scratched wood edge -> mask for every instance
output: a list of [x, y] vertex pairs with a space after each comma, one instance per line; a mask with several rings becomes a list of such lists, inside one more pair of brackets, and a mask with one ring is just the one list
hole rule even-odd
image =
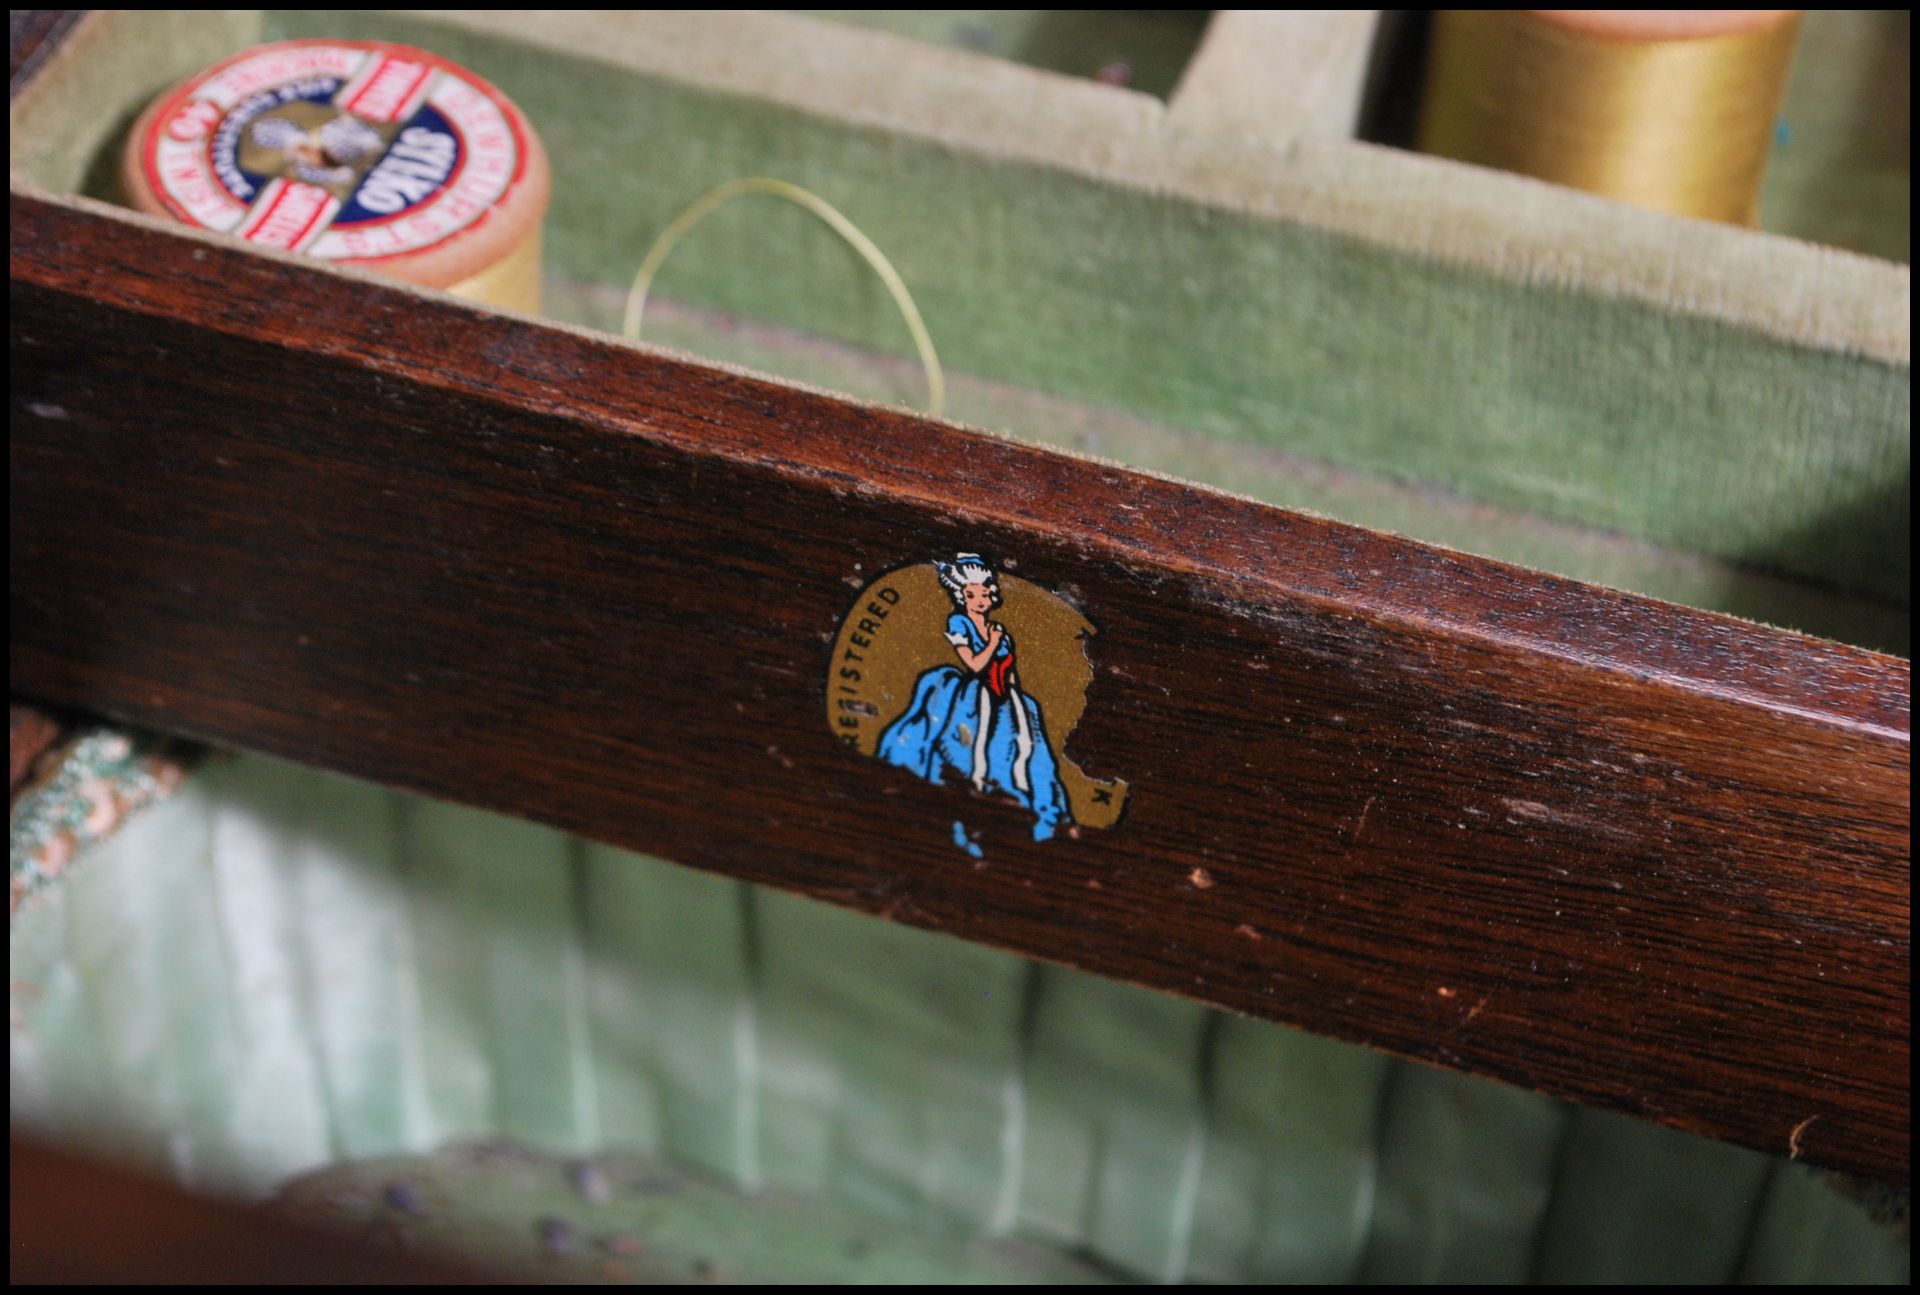
[[[499, 329], [527, 328], [593, 363], [617, 368], [651, 360], [679, 379], [719, 389], [751, 383], [770, 399], [820, 400], [841, 414], [834, 436], [795, 441], [787, 424], [762, 417], [756, 436], [735, 435], [744, 427], [703, 420], [689, 428], [661, 425], [606, 395], [575, 387], [557, 402], [551, 374], [501, 365], [484, 371], [491, 391], [528, 409], [588, 416], [609, 429], [668, 437], [703, 452], [824, 474], [973, 513], [997, 512], [1023, 524], [1106, 543], [1118, 552], [1146, 554], [1182, 572], [1261, 584], [1280, 596], [1466, 634], [1665, 684], [1887, 734], [1909, 732], [1909, 662], [1870, 650], [1630, 594], [1341, 523], [1099, 459], [970, 429], [583, 329], [478, 308], [362, 273], [250, 248], [89, 199], [55, 196], [16, 182], [10, 189], [12, 278], [91, 296], [135, 312], [168, 319], [183, 310], [204, 327], [354, 360], [429, 385], [463, 386], [470, 375], [363, 340], [310, 337], [300, 311], [260, 309], [249, 316], [232, 307], [242, 270], [290, 302], [292, 286], [318, 309], [340, 311], [362, 294], [378, 293], [414, 308], [494, 320]], [[1015, 479], [1036, 464], [1077, 462], [1098, 494], [1048, 501], [1052, 508], [983, 507], [930, 493], [925, 472], [887, 452], [906, 430], [936, 427], [968, 432]], [[1345, 565], [1396, 571], [1399, 581], [1361, 580], [1349, 568], [1284, 566], [1255, 561], [1261, 542], [1310, 534], [1340, 550]], [[1407, 588], [1408, 571], [1447, 578], [1453, 605], [1440, 609]], [[44, 257], [34, 251], [71, 242], [95, 246], [103, 259]], [[124, 253], [123, 245], [179, 267], [184, 277], [170, 281]], [[1216, 526], [1188, 526], [1195, 505], [1214, 512]], [[1183, 530], [1180, 547], [1162, 542], [1169, 527]], [[1563, 632], [1572, 616], [1582, 619], [1580, 637]], [[843, 440], [857, 429], [862, 445]]]
[[[1859, 761], [1872, 812], [1905, 822], [1908, 665], [1891, 658], [1565, 581], [942, 425], [363, 280], [323, 268], [227, 248], [88, 206], [13, 194], [9, 277], [19, 300], [141, 329], [183, 328], [272, 348], [291, 363], [346, 367], [384, 385], [447, 393], [595, 438], [616, 437], [766, 474], [830, 507], [880, 505], [1017, 534], [1181, 583], [1202, 613], [1242, 632], [1297, 615], [1383, 626], [1525, 663], [1543, 678], [1588, 677], [1661, 706], [1743, 718]], [[254, 747], [552, 823], [638, 849], [679, 844], [683, 861], [1251, 1012], [1777, 1151], [1785, 1142], [1781, 1109], [1754, 1115], [1666, 1106], [1665, 1095], [1604, 1091], [1528, 1056], [1438, 1049], [1431, 1026], [1332, 1019], [1322, 1005], [1265, 1003], [1249, 991], [1190, 977], [1179, 953], [1171, 965], [1146, 964], [1096, 942], [1063, 951], [1044, 930], [990, 913], [942, 911], [940, 899], [908, 906], [869, 885], [844, 836], [796, 824], [783, 841], [815, 874], [782, 876], [744, 848], [688, 849], [665, 826], [602, 822], [544, 799], [532, 783], [518, 791], [464, 784], [405, 765], [362, 734], [277, 733], [237, 696], [217, 718], [87, 673], [84, 665], [15, 646], [13, 679], [28, 692], [219, 741]], [[1878, 1122], [1868, 1131], [1837, 1115], [1811, 1125], [1796, 1144], [1807, 1159], [1898, 1180], [1907, 1174], [1905, 1111], [1844, 1112]], [[1876, 875], [1901, 878], [1898, 908], [1834, 916], [1883, 931], [1905, 967], [1905, 840], [1875, 859]], [[467, 353], [513, 358], [463, 367], [418, 340], [460, 335]], [[25, 581], [30, 599], [50, 596], [10, 559], [16, 621]], [[1879, 990], [1906, 1003], [1905, 973]], [[966, 461], [966, 487], [936, 465]], [[1017, 911], [1023, 901], [1010, 878], [1000, 900]], [[368, 329], [365, 320], [405, 318], [404, 326]], [[1018, 487], [1037, 478], [1049, 484], [1037, 499]], [[1552, 1046], [1591, 1049], [1576, 1037]]]
[[[9, 12], [10, 100], [18, 95], [64, 41], [87, 11], [21, 10]], [[42, 756], [59, 742], [63, 731], [60, 721], [36, 708], [10, 703], [10, 797], [19, 790]]]

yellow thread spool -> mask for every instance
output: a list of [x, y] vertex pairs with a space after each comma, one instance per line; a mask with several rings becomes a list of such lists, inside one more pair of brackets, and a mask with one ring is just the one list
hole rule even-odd
[[1436, 14], [1418, 144], [1422, 151], [1537, 177], [1660, 211], [1751, 226], [1803, 11], [1442, 11]]
[[270, 247], [350, 264], [494, 305], [534, 312], [540, 304], [540, 229], [551, 192], [547, 157], [530, 124], [505, 95], [459, 65], [419, 49], [386, 42], [323, 39], [287, 41], [243, 51], [193, 76], [159, 97], [134, 125], [123, 157], [124, 196], [138, 209]]

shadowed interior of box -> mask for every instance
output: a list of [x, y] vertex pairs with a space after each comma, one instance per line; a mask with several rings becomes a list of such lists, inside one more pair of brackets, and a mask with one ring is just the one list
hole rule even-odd
[[[1909, 640], [1910, 374], [1904, 267], [1828, 259], [1756, 298], [1792, 325], [1743, 324], [1679, 298], [1665, 306], [1606, 291], [1608, 247], [1590, 240], [1566, 247], [1567, 281], [1541, 281], [1551, 267], [1494, 272], [1247, 210], [1232, 180], [1217, 203], [1100, 177], [1105, 154], [1174, 127], [1149, 95], [830, 24], [819, 30], [883, 45], [838, 52], [816, 68], [827, 79], [857, 54], [971, 60], [1003, 77], [1000, 100], [1031, 93], [1036, 114], [1060, 97], [1087, 130], [1112, 128], [1119, 139], [1076, 137], [1060, 166], [982, 154], [891, 125], [886, 104], [901, 82], [876, 80], [868, 112], [836, 118], [639, 70], [559, 21], [506, 31], [479, 20], [297, 11], [227, 17], [128, 15], [83, 52], [95, 74], [40, 95], [15, 138], [15, 170], [43, 185], [109, 197], [124, 126], [152, 94], [188, 70], [263, 38], [328, 34], [405, 39], [467, 63], [512, 94], [544, 135], [557, 177], [547, 236], [548, 312], [561, 320], [617, 329], [627, 281], [654, 235], [701, 192], [740, 175], [775, 175], [812, 188], [842, 208], [900, 267], [956, 380], [949, 412], [960, 420], [1525, 565], [1904, 654]], [[752, 198], [716, 211], [663, 269], [645, 331], [649, 341], [908, 406], [924, 398], [903, 325], [886, 293], [855, 254], [804, 211]], [[1867, 79], [1866, 100], [1882, 103], [1896, 78], [1857, 26], [1815, 27], [1788, 117], [1804, 121], [1781, 184], [1798, 194], [1817, 189], [1810, 174], [1853, 176], [1833, 203], [1857, 228], [1905, 227], [1904, 149], [1897, 177], [1880, 145], [1833, 125], [1835, 66]], [[1761, 278], [1807, 250], [1733, 230], [1666, 221], [1725, 257], [1727, 275]], [[1294, 156], [1182, 136], [1181, 147], [1283, 174]], [[1647, 220], [1643, 214], [1556, 189], [1583, 219]], [[1349, 143], [1357, 185], [1382, 184], [1376, 148]], [[1172, 22], [1130, 34], [1180, 48], [1191, 28]], [[1853, 321], [1813, 344], [1791, 334], [1834, 314]], [[1461, 188], [1504, 177], [1418, 158], [1459, 172]]]

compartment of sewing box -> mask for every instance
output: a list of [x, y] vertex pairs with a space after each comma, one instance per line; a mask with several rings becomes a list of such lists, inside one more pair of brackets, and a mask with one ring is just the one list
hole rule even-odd
[[[222, 18], [116, 14], [90, 26], [15, 108], [14, 174], [43, 188], [112, 199], [121, 137], [134, 112], [186, 70], [265, 38], [332, 33], [408, 40], [467, 63], [515, 96], [548, 142], [556, 177], [547, 235], [547, 313], [567, 322], [617, 330], [627, 281], [653, 235], [702, 191], [745, 174], [787, 177], [841, 206], [898, 264], [955, 379], [955, 418], [1526, 565], [1900, 652], [1907, 650], [1908, 268], [1748, 230], [1656, 215], [1536, 182], [1356, 141], [1367, 71], [1383, 65], [1372, 23], [1217, 17], [1219, 43], [1267, 40], [1280, 70], [1290, 57], [1346, 66], [1313, 103], [1250, 103], [1244, 72], [1211, 79], [1203, 40], [1171, 99], [846, 24], [778, 14], [721, 19], [695, 15], [421, 17], [267, 11]], [[911, 405], [924, 397], [896, 309], [858, 257], [804, 211], [748, 200], [716, 211], [673, 255], [658, 283], [647, 339], [854, 394]], [[1882, 112], [1906, 83], [1882, 15], [1813, 15], [1808, 28], [1762, 217], [1776, 226], [1904, 256], [1906, 160], [1846, 125]], [[908, 24], [957, 44], [1053, 50], [1084, 40], [1086, 59], [1174, 67], [1193, 46], [1193, 22], [1166, 18], [1120, 34], [1037, 37], [1011, 19], [973, 25], [963, 16]]]

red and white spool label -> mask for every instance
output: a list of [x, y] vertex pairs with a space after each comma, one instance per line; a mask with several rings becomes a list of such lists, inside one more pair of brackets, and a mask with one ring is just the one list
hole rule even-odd
[[155, 115], [139, 146], [142, 169], [159, 203], [182, 220], [258, 243], [330, 259], [373, 260], [417, 253], [438, 245], [483, 221], [524, 173], [528, 146], [504, 97], [472, 73], [424, 51], [382, 43], [313, 40], [287, 42], [245, 52], [217, 65], [174, 93]]

